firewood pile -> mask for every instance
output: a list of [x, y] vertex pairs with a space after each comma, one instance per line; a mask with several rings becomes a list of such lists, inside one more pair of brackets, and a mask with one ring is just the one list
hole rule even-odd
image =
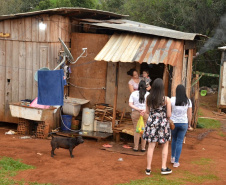
[[[108, 104], [96, 104], [94, 108], [95, 110], [95, 120], [105, 122], [114, 120], [113, 119], [113, 106], [112, 106]], [[122, 121], [125, 113], [125, 111], [122, 111], [116, 110], [116, 121], [117, 119], [119, 121], [119, 125]]]

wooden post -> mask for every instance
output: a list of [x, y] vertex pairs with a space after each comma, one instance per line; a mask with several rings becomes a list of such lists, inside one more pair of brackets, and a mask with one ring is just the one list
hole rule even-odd
[[165, 65], [164, 66], [163, 80], [164, 84], [165, 92], [165, 96], [168, 96], [168, 92], [169, 82], [169, 72], [167, 67], [169, 66]]
[[114, 99], [113, 112], [112, 127], [112, 129], [114, 129], [116, 117], [116, 113], [117, 103], [118, 87], [118, 78], [119, 66], [119, 62], [117, 62], [116, 65], [116, 69], [115, 84]]
[[188, 63], [187, 70], [187, 74], [186, 89], [186, 93], [188, 97], [189, 98], [190, 98], [191, 86], [192, 73], [192, 69], [193, 55], [193, 49], [189, 49]]
[[187, 72], [186, 74], [187, 68], [187, 61], [188, 59], [186, 55], [185, 57], [185, 49], [184, 51], [183, 58], [183, 62], [182, 77], [182, 83], [186, 88], [186, 84]]
[[[197, 81], [197, 82], [194, 86], [194, 98], [193, 96], [194, 100], [193, 102], [194, 110], [192, 120], [191, 126], [194, 128], [196, 128], [197, 123], [198, 119], [198, 115], [199, 101], [199, 81]], [[196, 76], [194, 80], [194, 82], [199, 79], [199, 74], [196, 74]]]

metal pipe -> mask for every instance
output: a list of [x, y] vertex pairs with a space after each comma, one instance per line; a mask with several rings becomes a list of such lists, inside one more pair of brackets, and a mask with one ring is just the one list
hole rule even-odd
[[53, 70], [55, 70], [59, 67], [65, 62], [66, 58], [65, 54], [63, 57], [63, 59], [59, 65], [55, 67], [55, 69]]
[[70, 62], [71, 64], [75, 64], [78, 60], [78, 59], [82, 57], [86, 57], [88, 55], [84, 56], [81, 56], [86, 52], [87, 48], [82, 48], [83, 52], [82, 53], [74, 62]]

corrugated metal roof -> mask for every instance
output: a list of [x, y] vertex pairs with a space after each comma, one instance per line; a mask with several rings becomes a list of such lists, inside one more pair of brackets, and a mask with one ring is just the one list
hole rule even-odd
[[61, 7], [63, 8], [58, 8], [42, 10], [38, 11], [29, 12], [13, 14], [5, 15], [0, 15], [0, 20], [2, 20], [18, 18], [31, 16], [43, 14], [56, 14], [60, 15], [73, 17], [80, 18], [90, 18], [88, 17], [95, 19], [95, 18], [102, 19], [114, 19], [126, 17], [129, 15], [124, 15], [113, 13], [111, 12], [98, 10], [85, 8], [75, 7]]
[[152, 37], [143, 35], [131, 34], [119, 34], [115, 33], [110, 39], [107, 43], [95, 58], [95, 60], [101, 61], [101, 60], [109, 62], [140, 62], [138, 63], [146, 62], [149, 64], [157, 64], [161, 63], [168, 64], [175, 66], [179, 56], [183, 53], [183, 49], [184, 41], [159, 37]]
[[174, 30], [160, 27], [146, 24], [138, 22], [128, 20], [124, 19], [120, 19], [121, 23], [120, 22], [116, 23], [114, 23], [113, 19], [111, 23], [110, 20], [106, 21], [101, 22], [103, 23], [97, 22], [99, 23], [95, 22], [92, 23], [90, 20], [86, 22], [84, 18], [83, 20], [83, 24], [88, 24], [100, 27], [102, 27], [119, 30], [127, 31], [132, 32], [145, 34], [159, 36], [170, 38], [185, 40], [194, 40], [196, 36], [199, 36], [206, 37], [205, 35], [194, 33], [188, 33]]

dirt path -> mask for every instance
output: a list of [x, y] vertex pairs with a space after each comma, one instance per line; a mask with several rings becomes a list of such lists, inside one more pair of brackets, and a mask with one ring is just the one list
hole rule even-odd
[[[35, 166], [36, 169], [19, 172], [13, 179], [19, 180], [23, 179], [30, 182], [49, 183], [63, 185], [72, 185], [76, 184], [81, 185], [91, 185], [95, 184], [108, 185], [130, 182], [131, 180], [142, 179], [148, 177], [143, 173], [146, 166], [146, 155], [142, 156], [134, 156], [100, 150], [101, 146], [107, 142], [97, 142], [94, 140], [85, 140], [85, 142], [74, 149], [75, 158], [70, 158], [68, 151], [63, 149], [56, 150], [56, 155], [54, 158], [50, 157], [50, 140], [34, 139], [20, 139], [20, 137], [16, 135], [5, 135], [4, 133], [10, 129], [7, 125], [0, 125], [0, 156], [4, 156], [11, 157], [15, 159], [21, 159], [24, 163]], [[186, 142], [184, 145], [180, 161], [182, 165], [178, 168], [173, 170], [173, 174], [166, 178], [172, 179], [181, 178], [185, 173], [200, 174], [210, 173], [218, 177], [218, 180], [205, 181], [201, 184], [226, 184], [225, 165], [226, 167], [226, 136], [225, 138], [226, 132], [222, 131], [224, 135], [222, 136], [220, 131], [210, 131], [203, 129], [198, 129], [193, 132], [189, 132], [187, 135]], [[151, 177], [160, 172], [161, 162], [161, 146], [155, 150], [152, 169], [154, 173]], [[207, 160], [208, 166], [202, 163], [202, 160]], [[168, 166], [172, 168], [172, 166], [169, 162], [169, 157], [168, 159]], [[123, 158], [123, 161], [118, 161], [119, 158]], [[196, 184], [193, 181], [187, 184]], [[196, 161], [201, 161], [200, 163]]]

